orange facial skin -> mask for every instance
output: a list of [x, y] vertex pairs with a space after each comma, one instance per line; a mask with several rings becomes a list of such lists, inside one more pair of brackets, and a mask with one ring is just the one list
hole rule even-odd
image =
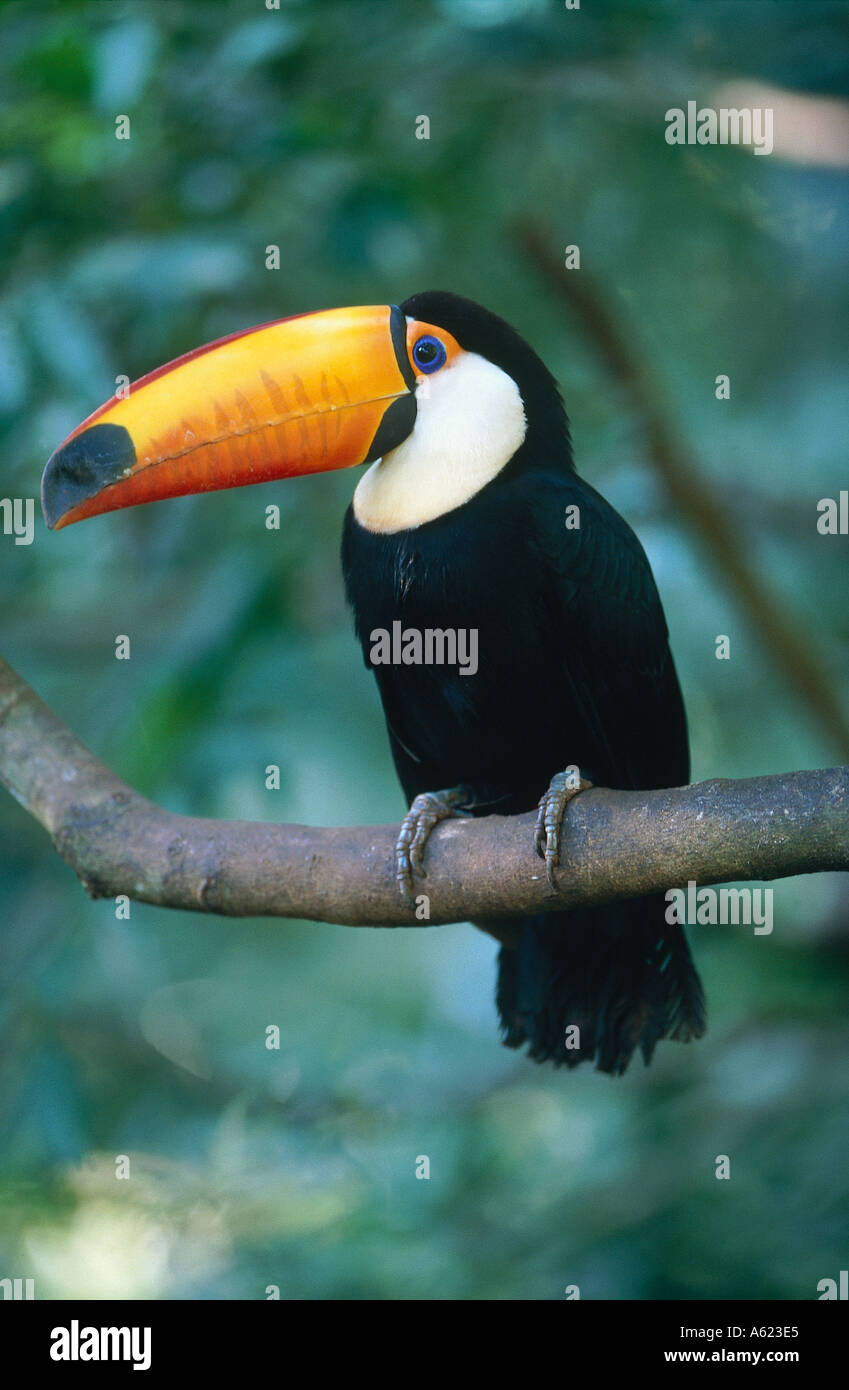
[[419, 381], [428, 379], [419, 370], [413, 358], [413, 350], [419, 338], [426, 335], [436, 338], [442, 343], [446, 351], [446, 360], [444, 366], [438, 370], [444, 371], [454, 363], [463, 350], [452, 335], [442, 328], [419, 320], [411, 320], [407, 323], [406, 334], [407, 353], [409, 362]]

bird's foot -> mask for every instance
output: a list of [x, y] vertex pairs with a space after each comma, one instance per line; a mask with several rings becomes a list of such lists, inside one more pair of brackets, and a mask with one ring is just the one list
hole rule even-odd
[[554, 880], [554, 869], [559, 865], [561, 824], [566, 807], [571, 799], [580, 792], [591, 788], [594, 783], [581, 778], [579, 767], [571, 765], [562, 772], [555, 774], [547, 790], [539, 801], [539, 809], [535, 835], [535, 843], [538, 855], [545, 860], [547, 878], [552, 888], [556, 887]]
[[416, 907], [413, 888], [413, 874], [426, 878], [423, 862], [424, 849], [434, 827], [442, 820], [472, 815], [471, 810], [467, 809], [473, 798], [469, 787], [461, 786], [447, 790], [424, 793], [416, 796], [402, 823], [395, 849], [396, 880], [402, 897], [408, 906]]

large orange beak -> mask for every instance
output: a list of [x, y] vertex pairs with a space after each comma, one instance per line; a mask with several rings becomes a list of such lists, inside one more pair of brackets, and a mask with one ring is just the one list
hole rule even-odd
[[406, 319], [396, 306], [372, 306], [325, 311], [273, 322], [201, 347], [138, 380], [124, 397], [115, 396], [80, 425], [50, 457], [42, 479], [42, 504], [47, 526], [55, 530], [93, 515], [156, 500], [352, 466], [374, 460], [407, 438], [416, 420], [415, 375], [408, 357]]

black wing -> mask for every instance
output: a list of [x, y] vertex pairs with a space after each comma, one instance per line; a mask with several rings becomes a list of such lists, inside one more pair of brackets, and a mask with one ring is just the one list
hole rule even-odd
[[[649, 562], [637, 537], [619, 514], [586, 482], [575, 474], [558, 480], [553, 490], [550, 476], [533, 489], [529, 503], [548, 581], [545, 600], [552, 639], [562, 646], [556, 665], [566, 703], [575, 713], [588, 774], [601, 785], [625, 788], [647, 788], [682, 785], [690, 779], [686, 716], [668, 638], [667, 625]], [[577, 529], [566, 529], [566, 508], [577, 505], [581, 519]]]

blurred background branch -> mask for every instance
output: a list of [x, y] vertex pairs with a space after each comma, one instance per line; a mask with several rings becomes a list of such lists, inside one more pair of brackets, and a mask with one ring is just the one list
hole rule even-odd
[[125, 896], [160, 906], [238, 916], [293, 917], [352, 925], [426, 925], [541, 911], [638, 895], [694, 880], [704, 883], [849, 869], [849, 767], [737, 781], [715, 781], [664, 791], [627, 792], [598, 789], [583, 793], [568, 809], [557, 892], [553, 894], [532, 848], [535, 815], [448, 822], [437, 828], [428, 845], [428, 875], [415, 886], [429, 899], [423, 919], [400, 905], [394, 875], [393, 849], [398, 827], [321, 828], [203, 819], [177, 815], [150, 802], [118, 779], [69, 731], [6, 662], [0, 659], [0, 780], [51, 834], [54, 845], [93, 897]]
[[705, 478], [683, 438], [678, 435], [663, 401], [661, 389], [622, 304], [614, 307], [588, 270], [566, 271], [554, 248], [557, 241], [532, 222], [523, 219], [513, 225], [517, 244], [561, 304], [576, 318], [642, 427], [649, 459], [679, 520], [688, 524], [710, 557], [722, 581], [728, 586], [791, 689], [801, 698], [841, 759], [849, 759], [849, 717], [846, 706], [808, 632], [748, 559], [749, 546], [741, 531], [737, 510], [728, 494], [723, 501]]

